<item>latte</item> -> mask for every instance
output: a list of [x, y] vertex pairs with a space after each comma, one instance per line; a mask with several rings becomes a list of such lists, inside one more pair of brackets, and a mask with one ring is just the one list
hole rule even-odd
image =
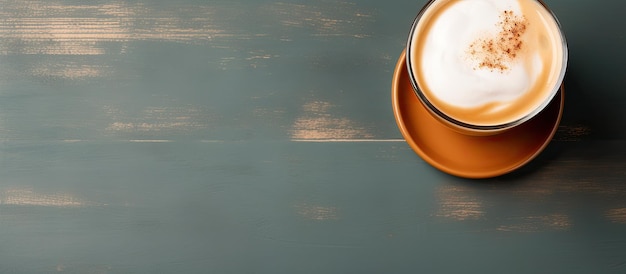
[[564, 76], [567, 60], [567, 46], [556, 18], [542, 3], [536, 0], [432, 0], [420, 13], [414, 23], [407, 47], [407, 62], [416, 92], [425, 105], [439, 117], [458, 126], [474, 129], [498, 129], [528, 120], [546, 106], [558, 91]]

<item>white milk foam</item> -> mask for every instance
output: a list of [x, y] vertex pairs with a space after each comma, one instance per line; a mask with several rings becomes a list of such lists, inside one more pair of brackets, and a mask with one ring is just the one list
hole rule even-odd
[[[463, 0], [451, 5], [441, 13], [428, 32], [425, 42], [420, 64], [426, 83], [439, 99], [451, 105], [459, 107], [476, 107], [490, 103], [511, 101], [516, 99], [525, 93], [536, 79], [543, 65], [539, 55], [532, 56], [532, 68], [526, 68], [521, 60], [513, 60], [507, 64], [507, 69], [503, 71], [498, 69], [480, 68], [476, 58], [471, 58], [468, 53], [468, 46], [485, 34], [496, 33], [501, 29], [497, 25], [504, 10], [509, 10], [518, 15], [522, 14], [517, 0]], [[535, 71], [534, 75], [529, 75], [531, 71]]]

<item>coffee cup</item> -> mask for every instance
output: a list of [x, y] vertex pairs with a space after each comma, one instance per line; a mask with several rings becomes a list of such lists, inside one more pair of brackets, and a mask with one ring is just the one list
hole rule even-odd
[[543, 1], [536, 0], [431, 0], [419, 12], [412, 25], [406, 48], [406, 63], [412, 85], [416, 95], [431, 115], [452, 129], [463, 134], [483, 136], [502, 133], [529, 121], [544, 109], [561, 89], [567, 66], [568, 50], [564, 34], [556, 17]]

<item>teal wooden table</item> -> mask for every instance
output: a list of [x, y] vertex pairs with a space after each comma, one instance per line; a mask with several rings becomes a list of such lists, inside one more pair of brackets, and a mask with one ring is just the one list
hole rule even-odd
[[564, 118], [553, 141], [537, 159], [513, 174], [486, 180], [463, 180], [437, 171], [415, 154], [403, 139], [394, 120], [390, 89], [394, 66], [403, 48], [412, 20], [425, 1], [245, 0], [117, 1], [0, 1], [0, 273], [626, 273], [626, 109], [624, 1], [546, 1], [559, 18], [569, 42], [570, 62], [567, 76]]

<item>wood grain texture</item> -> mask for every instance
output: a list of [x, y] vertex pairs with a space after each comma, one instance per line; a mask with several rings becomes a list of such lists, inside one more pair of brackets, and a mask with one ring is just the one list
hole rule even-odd
[[626, 129], [624, 57], [623, 1], [549, 1], [568, 36], [571, 60], [566, 78], [565, 114], [557, 134], [544, 153], [517, 172], [487, 180], [466, 180], [443, 174], [420, 159], [402, 139], [391, 110], [390, 90], [393, 68], [405, 42], [411, 22], [425, 1], [211, 1], [190, 0], [180, 1], [4, 1], [0, 1], [0, 273], [530, 273], [623, 273], [626, 269]]

